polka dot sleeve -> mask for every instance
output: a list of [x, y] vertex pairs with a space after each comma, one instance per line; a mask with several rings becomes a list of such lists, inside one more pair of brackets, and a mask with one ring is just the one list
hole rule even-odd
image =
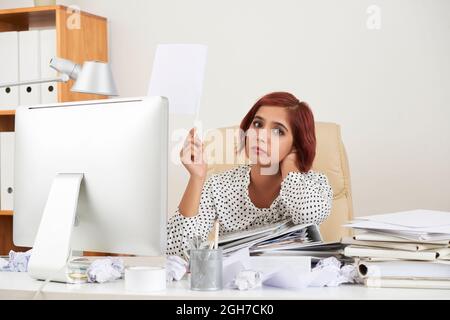
[[284, 214], [291, 217], [292, 221], [296, 224], [314, 223], [318, 225], [324, 221], [331, 213], [331, 209], [333, 196], [333, 192], [326, 176], [322, 174], [309, 171], [309, 173], [293, 172], [289, 173], [281, 185], [281, 200], [284, 204], [285, 210]]
[[186, 252], [189, 246], [189, 241], [197, 234], [201, 236], [203, 240], [206, 240], [209, 233], [212, 228], [214, 220], [216, 216], [216, 211], [212, 187], [212, 176], [205, 184], [202, 191], [199, 208], [199, 212], [196, 216], [187, 218], [185, 217], [177, 210], [174, 216], [169, 219], [167, 229], [167, 255], [177, 255], [186, 257]]

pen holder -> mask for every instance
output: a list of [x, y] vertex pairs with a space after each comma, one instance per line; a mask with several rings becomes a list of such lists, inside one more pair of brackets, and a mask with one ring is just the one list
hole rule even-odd
[[222, 249], [220, 248], [215, 250], [209, 249], [190, 249], [190, 270], [191, 274], [190, 281], [190, 286], [191, 290], [204, 291], [213, 291], [222, 290], [223, 286], [222, 272], [223, 268], [222, 259]]

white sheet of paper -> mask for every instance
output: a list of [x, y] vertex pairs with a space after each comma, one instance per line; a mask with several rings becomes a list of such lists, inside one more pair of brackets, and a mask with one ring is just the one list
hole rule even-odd
[[234, 252], [228, 256], [223, 258], [223, 283], [227, 288], [241, 271], [250, 269], [250, 254], [248, 248], [244, 248]]
[[297, 274], [306, 273], [311, 272], [311, 257], [307, 256], [274, 256], [251, 256], [250, 259], [251, 269], [257, 271], [267, 274], [279, 270], [286, 268], [290, 268], [294, 269]]
[[264, 274], [263, 279], [263, 285], [268, 286], [287, 289], [303, 289], [309, 286], [312, 280], [312, 273], [310, 272], [297, 273], [296, 270], [288, 267], [284, 267], [272, 273]]
[[329, 258], [322, 262], [323, 266], [319, 267], [317, 266], [311, 271], [311, 257], [301, 257], [255, 256], [250, 257], [248, 248], [244, 248], [233, 253], [223, 259], [223, 280], [226, 287], [229, 287], [238, 274], [242, 271], [247, 270], [257, 271], [262, 273], [262, 282], [264, 286], [269, 286], [290, 289], [302, 289], [311, 286], [315, 287], [330, 286], [336, 286], [342, 283], [351, 281], [350, 276], [349, 269], [345, 270], [340, 268], [341, 264], [334, 258]]
[[158, 46], [156, 51], [151, 78], [148, 91], [148, 96], [166, 96], [169, 100], [169, 107], [170, 113], [175, 114], [198, 115], [203, 88], [204, 76], [206, 66], [207, 54], [207, 46], [198, 44], [164, 44]]
[[400, 226], [405, 226], [411, 228], [424, 228], [431, 227], [450, 226], [450, 212], [435, 211], [427, 210], [422, 210], [420, 209], [418, 210], [407, 211], [401, 212], [368, 216], [358, 218], [358, 219], [378, 222]]
[[441, 226], [423, 227], [425, 228], [412, 227], [397, 225], [375, 221], [367, 220], [362, 220], [358, 221], [355, 221], [349, 224], [344, 225], [344, 227], [350, 227], [359, 229], [380, 230], [409, 234], [423, 235], [428, 234], [444, 234], [450, 236], [450, 226], [445, 225]]

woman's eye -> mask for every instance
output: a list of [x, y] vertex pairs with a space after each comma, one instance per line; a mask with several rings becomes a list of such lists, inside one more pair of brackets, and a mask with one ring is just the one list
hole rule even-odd
[[281, 136], [285, 134], [284, 133], [281, 129], [277, 128], [273, 129], [274, 134]]
[[262, 124], [258, 121], [254, 121], [253, 124], [254, 127], [257, 128], [263, 127], [262, 126]]

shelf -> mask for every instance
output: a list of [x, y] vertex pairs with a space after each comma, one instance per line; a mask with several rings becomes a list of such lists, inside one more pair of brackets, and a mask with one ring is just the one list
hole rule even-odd
[[15, 130], [15, 110], [0, 110], [0, 132], [14, 132]]
[[53, 11], [59, 9], [66, 9], [66, 6], [57, 5], [55, 6], [44, 6], [28, 7], [14, 8], [4, 9], [0, 10], [0, 14], [2, 15], [15, 14], [32, 13], [36, 13], [49, 11]]
[[[58, 5], [54, 6], [47, 6], [31, 7], [7, 9], [0, 10], [0, 31], [21, 31], [28, 30], [32, 27], [44, 27], [55, 26], [57, 23], [57, 13], [62, 12], [68, 15], [73, 14], [74, 10], [62, 5]], [[79, 12], [83, 16], [106, 21], [106, 18], [101, 17], [81, 11]]]
[[13, 216], [14, 212], [13, 214], [13, 211], [0, 211], [0, 216]]
[[[43, 13], [48, 12], [59, 10], [66, 10], [64, 11], [71, 10], [71, 9], [66, 6], [60, 5], [57, 5], [53, 6], [48, 6], [26, 7], [19, 8], [1, 9], [0, 11], [0, 15], [4, 15], [25, 14], [34, 14], [38, 15]], [[99, 18], [105, 20], [106, 20], [106, 18], [89, 13], [82, 11], [81, 12], [82, 14], [93, 17]]]
[[14, 116], [15, 114], [15, 110], [0, 110], [0, 116]]
[[[0, 10], [0, 32], [34, 30], [50, 28], [56, 29], [56, 56], [81, 64], [85, 61], [101, 61], [108, 62], [108, 48], [107, 41], [108, 37], [107, 22], [106, 18], [82, 11], [76, 11], [72, 8], [60, 5], [54, 6], [15, 8]], [[58, 83], [58, 91], [57, 89], [58, 102], [68, 102], [100, 99], [105, 97], [99, 95], [78, 93], [70, 91], [73, 84], [73, 80], [66, 83]], [[0, 131], [10, 131], [12, 123], [10, 119], [5, 130], [5, 124], [0, 124]], [[68, 25], [67, 23], [73, 15], [78, 15], [77, 21], [77, 25]]]
[[0, 10], [0, 31], [24, 31], [36, 26], [47, 27], [52, 26], [56, 24], [56, 13], [59, 6], [47, 6], [45, 7], [21, 8]]

